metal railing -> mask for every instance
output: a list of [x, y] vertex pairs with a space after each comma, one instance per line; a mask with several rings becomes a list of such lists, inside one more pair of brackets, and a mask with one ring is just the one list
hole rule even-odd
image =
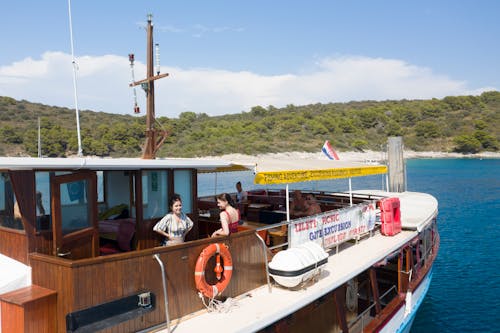
[[[260, 241], [262, 245], [264, 255], [264, 259], [266, 272], [266, 278], [268, 286], [269, 292], [272, 293], [272, 286], [270, 280], [269, 270], [268, 265], [268, 255], [267, 251], [282, 248], [288, 247], [289, 243], [289, 239], [288, 238], [290, 234], [287, 230], [294, 224], [294, 219], [289, 221], [284, 221], [255, 229], [255, 234]], [[287, 241], [276, 245], [269, 246], [266, 244], [266, 240], [263, 239], [259, 233], [259, 232], [264, 231], [268, 231], [274, 229], [282, 228], [283, 226], [287, 227], [286, 237], [287, 235]], [[369, 239], [376, 234], [376, 229], [380, 227], [377, 224], [374, 229], [361, 235], [355, 238], [356, 244], [363, 238], [367, 235]], [[342, 244], [338, 244], [334, 247], [336, 250], [335, 254], [339, 254], [339, 245]], [[320, 226], [321, 229], [324, 226]]]
[[165, 268], [163, 263], [160, 258], [159, 254], [154, 254], [153, 256], [157, 261], [161, 269], [162, 277], [162, 281], [164, 297], [165, 315], [166, 316], [167, 332], [169, 333], [171, 332], [170, 325], [170, 320], [168, 308], [168, 302], [167, 285]]
[[[366, 314], [370, 312], [372, 308], [376, 306], [376, 302], [374, 302], [369, 306], [361, 313], [358, 316], [348, 323], [348, 327], [349, 329], [353, 327], [353, 326], [357, 324], [361, 321], [361, 327], [360, 331], [362, 332], [364, 330], [365, 324], [364, 320], [366, 316]], [[390, 288], [378, 298], [381, 300], [389, 294], [389, 293], [394, 290], [397, 294], [397, 287], [398, 286], [394, 285]]]

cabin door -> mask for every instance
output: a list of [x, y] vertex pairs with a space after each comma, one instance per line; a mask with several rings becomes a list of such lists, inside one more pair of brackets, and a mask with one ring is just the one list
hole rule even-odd
[[97, 216], [97, 178], [95, 172], [78, 172], [69, 174], [54, 176], [51, 177], [51, 191], [52, 195], [51, 204], [52, 208], [53, 238], [53, 255], [70, 259], [79, 259], [93, 257], [98, 255], [99, 238]]

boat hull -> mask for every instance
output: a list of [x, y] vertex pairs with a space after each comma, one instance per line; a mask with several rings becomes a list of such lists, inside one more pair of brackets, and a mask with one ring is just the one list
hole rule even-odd
[[394, 315], [379, 332], [384, 333], [391, 333], [395, 332], [400, 333], [405, 333], [410, 332], [412, 324], [421, 305], [427, 293], [431, 283], [433, 273], [431, 268], [418, 287], [413, 293], [407, 294], [407, 296], [404, 303]]

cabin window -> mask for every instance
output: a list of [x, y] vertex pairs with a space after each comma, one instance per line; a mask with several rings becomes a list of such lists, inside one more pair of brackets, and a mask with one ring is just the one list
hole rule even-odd
[[184, 213], [192, 213], [192, 206], [193, 208], [192, 199], [192, 174], [191, 170], [174, 170], [174, 192], [180, 195], [182, 199], [182, 209]]
[[0, 175], [0, 226], [20, 230], [24, 230], [24, 227], [22, 223], [20, 214], [15, 196], [12, 187], [9, 175], [5, 172], [1, 172]]
[[[401, 255], [400, 251], [396, 251], [376, 265], [376, 279], [378, 287], [378, 291], [380, 299], [382, 304], [382, 309], [385, 303], [386, 305], [388, 300], [392, 299], [398, 290], [398, 277], [400, 273], [398, 269], [398, 261], [406, 257]], [[405, 268], [403, 265], [402, 269], [404, 272]]]
[[50, 199], [51, 195], [50, 190], [50, 172], [35, 172], [36, 203], [36, 226], [37, 230], [47, 230], [51, 229], [51, 210]]
[[347, 281], [346, 287], [345, 298], [345, 307], [344, 309], [346, 314], [346, 318], [348, 322], [355, 322], [358, 318], [359, 296], [359, 285], [357, 277]]
[[86, 228], [91, 226], [90, 212], [91, 206], [88, 202], [87, 195], [88, 197], [88, 181], [85, 179], [60, 184], [61, 206], [61, 212], [62, 230], [63, 234], [71, 233], [77, 230]]
[[420, 243], [421, 251], [421, 255], [422, 265], [425, 265], [426, 262], [430, 257], [432, 253], [432, 236], [433, 232], [432, 230], [432, 226], [423, 231], [420, 235], [421, 239], [421, 245]]
[[[131, 188], [133, 188], [130, 183], [130, 173], [126, 171], [108, 171], [104, 172], [98, 172], [97, 175], [98, 185], [97, 183], [98, 196], [103, 199], [99, 199], [100, 216], [106, 216], [106, 219], [123, 218], [134, 216], [135, 211], [131, 209]], [[104, 181], [99, 184], [99, 174]]]
[[97, 199], [98, 203], [102, 203], [105, 202], [104, 180], [104, 175], [103, 171], [98, 171], [96, 172], [97, 180]]
[[143, 208], [143, 219], [149, 219], [162, 217], [168, 213], [168, 174], [166, 170], [148, 170], [142, 172], [142, 186]]

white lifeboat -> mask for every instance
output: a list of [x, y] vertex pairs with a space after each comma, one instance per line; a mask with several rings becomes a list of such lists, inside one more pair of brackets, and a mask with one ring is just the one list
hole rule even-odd
[[11, 291], [31, 285], [31, 267], [27, 266], [24, 264], [9, 257], [0, 254], [0, 266], [4, 273], [0, 274], [0, 294], [6, 293]]
[[301, 283], [307, 281], [320, 271], [324, 265], [328, 262], [328, 254], [319, 244], [312, 242], [308, 242], [300, 245], [277, 253], [269, 264], [269, 273], [277, 283], [285, 287], [292, 288], [297, 286]]

